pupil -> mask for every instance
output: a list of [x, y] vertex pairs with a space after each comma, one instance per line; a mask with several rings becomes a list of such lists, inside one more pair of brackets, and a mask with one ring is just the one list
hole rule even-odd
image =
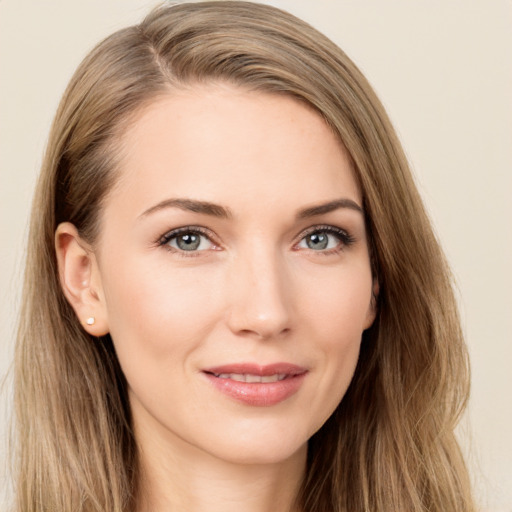
[[190, 251], [194, 250], [198, 248], [200, 244], [200, 236], [193, 234], [185, 234], [177, 237], [177, 244], [179, 248], [186, 251]]
[[327, 247], [328, 243], [328, 236], [324, 233], [312, 233], [308, 238], [307, 244], [310, 249], [324, 249]]

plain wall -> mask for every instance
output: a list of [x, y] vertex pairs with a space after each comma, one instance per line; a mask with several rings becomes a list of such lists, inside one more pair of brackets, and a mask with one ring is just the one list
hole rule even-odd
[[[367, 75], [388, 110], [402, 140], [438, 234], [452, 265], [460, 293], [460, 304], [472, 362], [472, 396], [467, 417], [473, 439], [471, 443], [466, 426], [460, 430], [482, 509], [491, 512], [512, 512], [512, 498], [512, 234], [512, 1], [504, 0], [277, 0], [267, 2], [291, 11], [313, 24], [339, 44]], [[31, 196], [51, 120], [60, 97], [75, 67], [95, 43], [115, 30], [140, 19], [157, 2], [145, 0], [0, 0], [0, 379], [7, 374], [12, 354], [14, 325], [18, 308], [22, 264], [26, 238]], [[4, 440], [10, 401], [3, 396], [0, 405], [0, 438]], [[6, 450], [3, 441], [0, 446], [0, 462]]]

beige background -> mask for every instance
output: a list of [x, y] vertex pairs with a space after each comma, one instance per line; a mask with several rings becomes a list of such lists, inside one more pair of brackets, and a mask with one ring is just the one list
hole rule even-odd
[[[468, 419], [473, 439], [470, 443], [466, 428], [460, 429], [483, 511], [512, 512], [512, 270], [512, 148], [512, 1], [504, 0], [277, 0], [270, 2], [304, 18], [336, 41], [366, 73], [391, 115], [410, 158], [420, 188], [458, 281], [461, 308], [473, 365], [473, 390]], [[75, 67], [95, 42], [116, 29], [139, 20], [155, 1], [143, 0], [0, 0], [0, 378], [7, 374], [12, 352], [12, 335], [19, 298], [20, 276], [26, 235], [26, 227], [32, 190], [51, 120], [62, 91]], [[9, 402], [4, 396], [0, 402], [0, 436], [7, 423]], [[0, 462], [4, 457], [4, 442], [0, 446]]]

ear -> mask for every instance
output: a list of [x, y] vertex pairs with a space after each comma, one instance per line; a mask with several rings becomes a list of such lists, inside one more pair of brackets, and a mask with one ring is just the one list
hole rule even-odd
[[58, 225], [55, 235], [55, 243], [60, 282], [65, 296], [75, 312], [80, 322], [88, 333], [94, 336], [102, 336], [109, 332], [106, 304], [104, 297], [100, 274], [96, 258], [92, 249], [80, 236], [75, 226], [68, 222]]
[[365, 317], [365, 322], [363, 326], [363, 330], [369, 329], [373, 323], [376, 317], [378, 309], [378, 299], [380, 288], [379, 283], [376, 277], [374, 277], [372, 287], [372, 291], [371, 298], [366, 318]]

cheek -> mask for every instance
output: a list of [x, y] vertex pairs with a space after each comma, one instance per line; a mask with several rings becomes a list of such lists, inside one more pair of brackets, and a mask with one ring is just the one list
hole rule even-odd
[[106, 273], [108, 280], [105, 284], [105, 296], [107, 304], [110, 332], [116, 346], [120, 360], [127, 357], [148, 358], [160, 360], [174, 356], [179, 352], [187, 352], [193, 349], [203, 338], [218, 318], [215, 296], [215, 275], [208, 281], [200, 280], [196, 272], [172, 272], [168, 265], [162, 264], [147, 268], [136, 261], [125, 260], [122, 264], [113, 267]]
[[302, 299], [301, 309], [303, 315], [308, 316], [323, 340], [327, 340], [335, 347], [340, 345], [339, 340], [347, 340], [360, 339], [362, 333], [366, 326], [371, 312], [372, 280], [371, 272], [368, 265], [354, 265], [341, 268], [335, 272], [327, 273], [322, 276], [311, 274], [300, 292]]
[[323, 363], [319, 366], [319, 387], [323, 392], [325, 398], [320, 415], [323, 421], [327, 419], [342, 399], [352, 379], [358, 360], [362, 335], [365, 328], [370, 310], [372, 280], [370, 271], [366, 271], [347, 273], [337, 276], [323, 287], [323, 291], [310, 294], [310, 300], [303, 305], [303, 315], [309, 319], [310, 333], [310, 339], [316, 339], [318, 354]]

